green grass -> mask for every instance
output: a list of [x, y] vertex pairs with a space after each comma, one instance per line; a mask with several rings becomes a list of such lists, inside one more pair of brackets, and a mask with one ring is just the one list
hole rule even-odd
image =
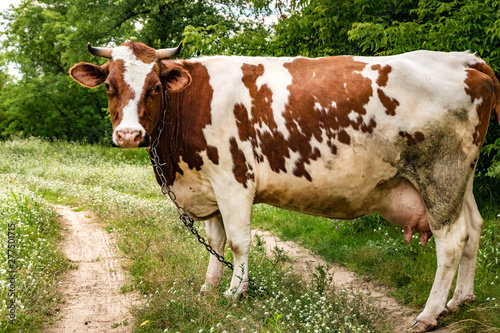
[[[144, 150], [130, 151], [62, 142], [49, 142], [36, 139], [13, 139], [0, 144], [0, 189], [6, 184], [53, 203], [62, 203], [93, 210], [105, 223], [105, 229], [117, 237], [120, 248], [128, 260], [125, 267], [129, 274], [122, 291], [138, 290], [146, 302], [133, 310], [136, 323], [134, 332], [317, 332], [386, 332], [391, 324], [383, 314], [360, 296], [335, 292], [328, 289], [329, 277], [317, 270], [313, 284], [304, 285], [289, 267], [286, 256], [279, 253], [267, 258], [259, 241], [252, 249], [249, 274], [262, 286], [266, 287], [274, 296], [253, 289], [243, 298], [235, 302], [222, 297], [222, 292], [229, 284], [231, 273], [227, 268], [219, 288], [203, 297], [198, 296], [199, 289], [203, 283], [209, 255], [179, 221], [171, 204], [162, 197]], [[339, 263], [362, 274], [374, 282], [392, 287], [392, 293], [400, 301], [420, 309], [426, 301], [435, 273], [435, 248], [432, 240], [423, 248], [415, 238], [410, 246], [405, 245], [401, 228], [389, 224], [377, 215], [350, 221], [339, 221], [294, 213], [259, 204], [254, 209], [253, 226], [271, 230], [283, 238], [295, 240], [328, 260]], [[476, 282], [477, 302], [441, 321], [465, 332], [498, 332], [500, 313], [499, 224], [495, 207], [482, 213], [487, 216], [483, 233]], [[203, 235], [203, 223], [196, 223], [197, 227]], [[227, 249], [226, 255], [230, 260], [233, 254]], [[42, 314], [39, 320], [48, 316]]]
[[[304, 285], [290, 269], [283, 255], [266, 257], [261, 243], [252, 250], [250, 275], [274, 296], [253, 289], [242, 299], [235, 302], [222, 296], [222, 291], [229, 286], [231, 271], [226, 270], [220, 288], [201, 298], [198, 294], [203, 283], [209, 255], [181, 223], [178, 219], [172, 205], [162, 197], [143, 151], [132, 152], [138, 155], [133, 159], [129, 151], [124, 159], [120, 150], [61, 142], [51, 143], [36, 139], [22, 140], [14, 139], [0, 144], [0, 169], [2, 173], [1, 181], [27, 188], [51, 202], [69, 204], [93, 210], [105, 223], [105, 229], [116, 234], [120, 248], [128, 260], [126, 268], [129, 273], [127, 283], [122, 287], [123, 291], [138, 290], [144, 298], [145, 304], [134, 309], [136, 332], [211, 332], [306, 332], [310, 331], [363, 332], [386, 332], [390, 325], [382, 311], [374, 307], [361, 296], [325, 290], [329, 282], [328, 276], [319, 275], [314, 284]], [[203, 235], [203, 223], [197, 223], [198, 228]], [[117, 161], [108, 156], [113, 153], [118, 154]], [[233, 254], [228, 250], [225, 255], [231, 260]]]
[[[57, 304], [62, 300], [58, 288], [62, 275], [68, 267], [68, 262], [58, 250], [56, 244], [59, 239], [59, 228], [56, 215], [44, 200], [24, 186], [10, 182], [0, 174], [0, 240], [2, 247], [0, 254], [2, 266], [0, 272], [0, 293], [2, 301], [0, 313], [0, 332], [33, 332], [40, 331], [45, 324], [53, 320]], [[9, 305], [14, 301], [16, 318], [13, 324], [8, 321], [13, 319]], [[7, 252], [8, 245], [13, 252]], [[11, 288], [13, 281], [15, 287]]]
[[[435, 244], [432, 237], [425, 247], [421, 247], [419, 237], [415, 234], [410, 245], [405, 245], [402, 228], [392, 225], [377, 215], [367, 216], [351, 221], [342, 221], [316, 217], [295, 213], [264, 205], [254, 207], [253, 226], [272, 231], [284, 239], [297, 241], [303, 246], [312, 250], [324, 258], [346, 266], [376, 283], [381, 283], [392, 288], [391, 294], [400, 302], [418, 308], [424, 306], [433, 283], [436, 266]], [[453, 327], [464, 332], [500, 332], [500, 222], [497, 215], [498, 211], [490, 206], [482, 208], [485, 222], [482, 234], [476, 276], [475, 293], [477, 300], [474, 304], [465, 306], [463, 310], [440, 321], [441, 326], [459, 322]]]

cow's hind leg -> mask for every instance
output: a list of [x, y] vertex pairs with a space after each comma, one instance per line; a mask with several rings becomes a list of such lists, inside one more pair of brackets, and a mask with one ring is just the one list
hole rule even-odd
[[474, 285], [474, 281], [480, 237], [481, 229], [482, 231], [483, 220], [480, 214], [475, 201], [472, 190], [472, 179], [471, 179], [464, 198], [463, 208], [468, 232], [468, 240], [466, 244], [459, 264], [459, 268], [457, 282], [453, 297], [447, 304], [448, 309], [452, 311], [458, 310], [461, 304], [467, 301], [474, 301], [475, 297], [473, 291]]
[[[222, 217], [220, 215], [210, 219], [206, 221], [206, 232], [209, 245], [220, 255], [223, 255], [225, 246], [226, 238]], [[218, 285], [222, 277], [223, 269], [223, 263], [218, 260], [214, 255], [210, 255], [209, 263], [207, 271], [206, 276], [205, 284], [201, 288], [201, 294], [203, 294], [210, 288]]]
[[417, 322], [407, 331], [414, 332], [425, 332], [434, 329], [437, 325], [437, 321], [440, 315], [446, 312], [446, 301], [458, 266], [460, 261], [469, 236], [467, 230], [467, 225], [464, 210], [463, 208], [456, 222], [436, 228], [436, 224], [429, 215], [429, 220], [433, 234], [435, 238], [437, 257], [437, 269], [435, 278], [428, 300], [422, 313], [417, 317]]

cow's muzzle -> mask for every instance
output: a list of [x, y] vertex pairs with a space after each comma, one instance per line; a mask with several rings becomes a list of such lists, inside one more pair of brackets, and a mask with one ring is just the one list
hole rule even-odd
[[150, 147], [150, 142], [149, 137], [146, 132], [139, 130], [123, 129], [125, 130], [120, 130], [115, 132], [115, 137], [113, 141], [118, 146], [122, 148], [129, 149], [136, 149], [142, 147]]

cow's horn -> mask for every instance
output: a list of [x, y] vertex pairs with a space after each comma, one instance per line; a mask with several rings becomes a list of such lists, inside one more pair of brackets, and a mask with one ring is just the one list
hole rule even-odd
[[93, 47], [89, 42], [88, 44], [88, 49], [91, 54], [95, 56], [102, 57], [110, 59], [112, 50], [111, 48]]
[[174, 57], [180, 53], [182, 48], [182, 42], [180, 42], [178, 46], [175, 48], [171, 48], [156, 50], [156, 56], [157, 60], [165, 59], [166, 58], [170, 58]]

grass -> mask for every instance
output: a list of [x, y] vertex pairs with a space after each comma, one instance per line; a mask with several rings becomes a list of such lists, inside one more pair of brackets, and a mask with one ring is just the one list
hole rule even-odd
[[[433, 283], [436, 266], [435, 244], [432, 237], [425, 247], [421, 246], [418, 236], [414, 235], [410, 245], [405, 245], [402, 228], [392, 225], [377, 215], [367, 216], [351, 221], [342, 221], [316, 217], [285, 211], [264, 205], [254, 207], [253, 226], [272, 231], [284, 239], [293, 240], [310, 249], [326, 259], [342, 264], [377, 283], [381, 283], [392, 288], [391, 294], [400, 302], [418, 308], [424, 306]], [[459, 332], [500, 332], [500, 241], [500, 223], [497, 210], [488, 206], [481, 209], [485, 220], [481, 240], [475, 281], [475, 293], [477, 300], [474, 304], [466, 305], [462, 311], [440, 320], [440, 325], [452, 325]]]
[[[231, 272], [226, 269], [220, 287], [203, 297], [198, 296], [208, 261], [208, 254], [179, 221], [173, 208], [161, 195], [144, 150], [128, 151], [95, 146], [61, 142], [51, 143], [36, 139], [13, 139], [0, 144], [0, 189], [6, 184], [41, 203], [40, 207], [47, 208], [47, 202], [61, 203], [92, 210], [106, 223], [105, 229], [116, 235], [121, 249], [127, 258], [128, 281], [122, 291], [139, 290], [145, 302], [133, 310], [136, 321], [134, 332], [388, 332], [391, 324], [383, 313], [360, 296], [350, 293], [333, 292], [329, 287], [329, 277], [320, 271], [314, 272], [314, 282], [304, 285], [289, 267], [286, 255], [279, 253], [269, 257], [264, 254], [262, 243], [257, 240], [252, 250], [249, 274], [273, 295], [253, 289], [237, 302], [222, 297], [222, 292], [229, 284]], [[405, 245], [401, 229], [374, 215], [351, 221], [340, 221], [303, 215], [257, 204], [254, 209], [253, 225], [270, 230], [286, 239], [293, 239], [327, 259], [342, 264], [376, 282], [392, 287], [393, 295], [403, 303], [421, 308], [428, 296], [435, 272], [435, 248], [432, 240], [423, 248], [415, 238], [410, 246]], [[482, 213], [486, 217], [476, 277], [476, 294], [478, 301], [441, 322], [463, 332], [498, 332], [500, 313], [499, 223], [496, 208]], [[40, 313], [38, 321], [48, 320], [47, 314]], [[197, 228], [203, 233], [203, 223], [196, 223]], [[227, 249], [226, 256], [231, 259], [231, 252]]]
[[[2, 301], [0, 312], [0, 332], [29, 332], [41, 331], [44, 325], [54, 319], [57, 304], [62, 300], [58, 288], [62, 275], [68, 267], [68, 262], [58, 250], [56, 244], [59, 239], [59, 228], [56, 216], [45, 201], [27, 188], [21, 185], [9, 181], [4, 175], [0, 175], [0, 240], [3, 249], [0, 253], [2, 266], [0, 270], [0, 293]], [[16, 310], [11, 311], [13, 304]], [[12, 252], [7, 251], [8, 246]], [[13, 320], [14, 324], [8, 323]]]
[[[121, 250], [129, 261], [125, 268], [129, 273], [128, 282], [122, 287], [123, 291], [138, 290], [144, 299], [144, 303], [134, 309], [135, 323], [134, 332], [363, 332], [386, 332], [390, 324], [382, 311], [372, 305], [360, 295], [336, 292], [326, 287], [329, 282], [328, 275], [318, 275], [314, 283], [305, 285], [286, 263], [286, 257], [281, 254], [269, 257], [264, 254], [262, 242], [258, 243], [252, 250], [250, 275], [273, 295], [253, 289], [239, 302], [224, 298], [221, 291], [229, 286], [231, 272], [226, 269], [220, 288], [201, 298], [198, 294], [203, 283], [209, 255], [184, 227], [178, 219], [172, 205], [162, 197], [143, 151], [134, 152], [137, 156], [131, 159], [129, 151], [124, 158], [121, 150], [112, 150], [96, 146], [82, 146], [61, 142], [51, 143], [35, 139], [22, 140], [14, 139], [0, 144], [0, 166], [3, 181], [25, 188], [48, 201], [92, 209], [105, 223], [105, 229], [116, 234]], [[233, 254], [228, 250], [225, 256], [230, 260]], [[203, 225], [197, 223], [198, 228], [203, 235]], [[111, 153], [117, 153], [117, 159], [110, 158]]]

